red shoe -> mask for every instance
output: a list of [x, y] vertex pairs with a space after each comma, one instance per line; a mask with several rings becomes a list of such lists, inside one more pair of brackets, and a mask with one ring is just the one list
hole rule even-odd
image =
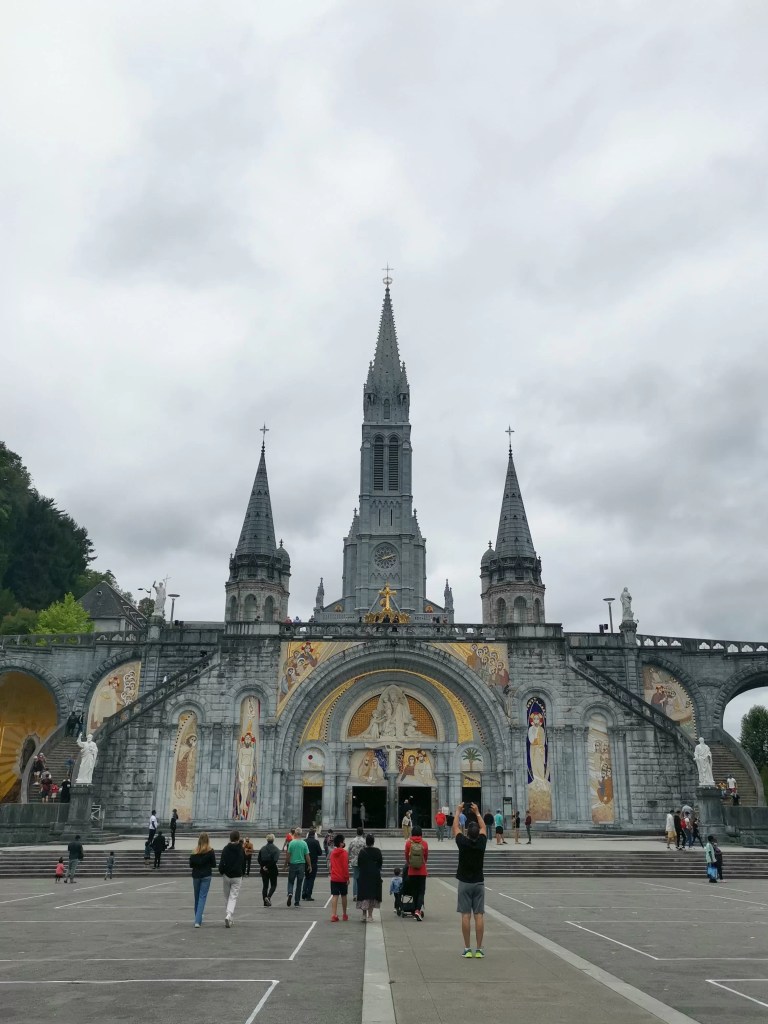
[[331, 922], [339, 922], [339, 917], [335, 915], [330, 918]]
[[348, 915], [347, 914], [343, 914], [342, 919], [344, 921], [348, 921], [349, 919]]

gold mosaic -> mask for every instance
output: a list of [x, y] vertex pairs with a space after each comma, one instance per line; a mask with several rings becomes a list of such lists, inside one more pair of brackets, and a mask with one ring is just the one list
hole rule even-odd
[[[371, 717], [379, 702], [380, 694], [366, 700], [354, 714], [351, 720], [348, 731], [349, 737], [356, 737], [368, 729]], [[406, 695], [410, 712], [417, 724], [418, 731], [426, 736], [437, 738], [437, 729], [433, 718], [429, 711], [418, 701], [410, 695]]]

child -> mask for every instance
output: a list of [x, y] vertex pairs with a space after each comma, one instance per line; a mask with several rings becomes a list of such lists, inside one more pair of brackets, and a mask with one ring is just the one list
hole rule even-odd
[[112, 880], [115, 861], [115, 856], [113, 851], [109, 853], [109, 854], [106, 860], [106, 867], [105, 880]]
[[397, 915], [400, 916], [403, 880], [401, 876], [401, 869], [398, 867], [394, 867], [394, 876], [391, 880], [389, 892], [394, 898], [394, 909]]
[[340, 833], [335, 836], [333, 844], [334, 847], [330, 855], [329, 862], [330, 883], [331, 895], [332, 922], [339, 922], [338, 910], [338, 899], [340, 895], [342, 902], [342, 921], [348, 921], [347, 906], [348, 885], [350, 876], [348, 854], [345, 848], [344, 836]]
[[63, 878], [65, 873], [65, 869], [63, 857], [60, 857], [55, 869], [55, 882], [57, 883]]

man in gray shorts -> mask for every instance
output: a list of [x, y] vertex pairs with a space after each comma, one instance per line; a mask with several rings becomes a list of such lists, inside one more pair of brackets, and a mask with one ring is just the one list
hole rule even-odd
[[[459, 814], [465, 809], [462, 803], [457, 807], [452, 831], [459, 853], [458, 866], [456, 876], [458, 883], [457, 911], [461, 916], [461, 924], [464, 943], [463, 958], [483, 958], [485, 954], [482, 947], [484, 931], [484, 882], [483, 865], [487, 839], [486, 827], [476, 804], [472, 803], [466, 816], [467, 820], [466, 835], [461, 834], [459, 823]], [[474, 954], [471, 947], [471, 921], [473, 914], [475, 922], [476, 946]]]

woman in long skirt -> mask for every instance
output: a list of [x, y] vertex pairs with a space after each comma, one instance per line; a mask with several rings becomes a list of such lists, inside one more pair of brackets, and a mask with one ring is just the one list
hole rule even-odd
[[358, 868], [359, 872], [356, 907], [362, 911], [362, 922], [373, 920], [373, 910], [381, 906], [382, 894], [382, 866], [383, 860], [381, 850], [375, 847], [375, 837], [370, 833], [366, 838], [366, 846], [360, 853], [358, 857]]

